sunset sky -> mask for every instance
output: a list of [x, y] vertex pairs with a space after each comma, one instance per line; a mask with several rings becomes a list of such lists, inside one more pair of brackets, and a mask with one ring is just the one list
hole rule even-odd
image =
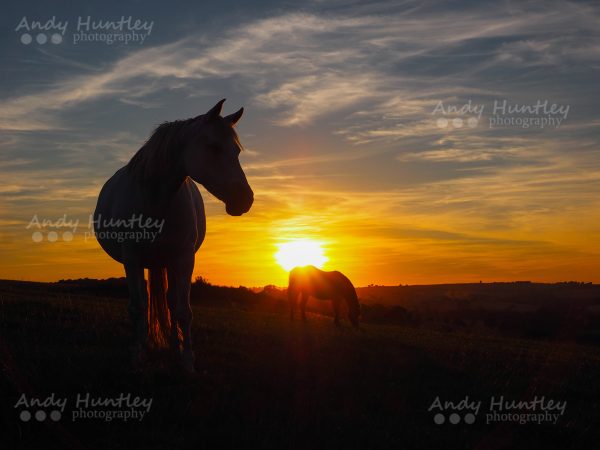
[[[245, 149], [240, 158], [255, 195], [253, 210], [241, 217], [227, 217], [223, 205], [201, 188], [207, 211], [207, 237], [196, 257], [196, 273], [217, 284], [256, 286], [286, 284], [287, 274], [274, 258], [280, 244], [297, 238], [320, 242], [328, 260], [323, 267], [344, 271], [356, 285], [522, 280], [543, 281], [578, 280], [600, 282], [600, 28], [600, 7], [595, 2], [409, 2], [308, 1], [304, 2], [159, 2], [149, 7], [146, 2], [108, 1], [86, 4], [39, 2], [3, 4], [1, 22], [0, 195], [0, 278], [49, 281], [65, 278], [124, 276], [122, 266], [110, 259], [86, 233], [101, 185], [134, 154], [158, 123], [202, 114], [225, 97], [224, 115], [246, 108], [237, 130]], [[123, 16], [153, 24], [143, 43], [74, 42], [79, 16], [96, 21], [118, 21]], [[32, 42], [23, 37], [22, 18], [44, 22], [67, 22], [66, 31], [48, 30], [46, 43], [37, 42], [38, 30], [31, 32]], [[68, 242], [62, 235], [71, 228], [27, 227], [32, 218], [56, 220], [64, 216], [81, 222]], [[524, 128], [523, 120], [551, 118], [553, 122]], [[529, 105], [529, 111], [508, 112], [510, 105]], [[41, 243], [31, 239], [35, 230], [42, 233]], [[57, 231], [57, 241], [49, 242], [47, 233]], [[496, 116], [511, 123], [491, 124]]]

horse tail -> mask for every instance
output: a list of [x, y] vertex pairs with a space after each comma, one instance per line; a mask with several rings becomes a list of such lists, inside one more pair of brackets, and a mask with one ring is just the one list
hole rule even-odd
[[148, 335], [150, 343], [156, 347], [162, 348], [167, 346], [170, 329], [171, 321], [166, 295], [167, 291], [167, 275], [166, 268], [150, 268], [148, 271], [149, 286], [148, 287], [149, 300], [148, 305]]

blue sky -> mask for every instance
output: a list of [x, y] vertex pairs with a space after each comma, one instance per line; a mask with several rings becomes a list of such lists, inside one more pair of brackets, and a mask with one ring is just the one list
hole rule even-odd
[[[247, 109], [237, 131], [247, 149], [241, 160], [258, 198], [252, 212], [241, 220], [224, 217], [223, 208], [206, 193], [210, 233], [199, 255], [197, 273], [223, 283], [260, 284], [283, 280], [283, 272], [274, 274], [272, 250], [280, 240], [296, 237], [318, 238], [327, 244], [332, 265], [343, 268], [364, 284], [492, 279], [598, 279], [598, 233], [600, 176], [599, 133], [600, 8], [593, 2], [252, 2], [122, 2], [72, 3], [62, 2], [8, 3], [0, 20], [1, 90], [0, 277], [46, 279], [119, 274], [119, 266], [110, 264], [94, 242], [32, 242], [28, 224], [34, 214], [52, 219], [64, 215], [84, 219], [93, 209], [100, 186], [139, 148], [154, 126], [164, 121], [190, 117], [204, 112], [226, 96], [225, 112]], [[123, 16], [154, 23], [143, 43], [72, 42], [79, 16], [97, 21], [117, 21]], [[69, 23], [60, 44], [44, 43], [21, 43], [24, 30], [15, 30], [23, 18], [45, 22], [52, 18]], [[517, 124], [489, 125], [495, 100], [514, 105], [533, 105], [539, 101], [568, 108], [567, 116], [542, 112], [506, 115]], [[483, 115], [432, 112], [439, 106], [484, 105]], [[560, 125], [522, 127], [522, 119], [562, 118]]]

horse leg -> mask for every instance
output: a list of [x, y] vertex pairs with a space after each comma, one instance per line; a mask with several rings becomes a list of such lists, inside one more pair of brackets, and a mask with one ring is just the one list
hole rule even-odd
[[301, 311], [302, 319], [305, 323], [307, 321], [306, 314], [306, 306], [308, 299], [309, 295], [307, 293], [303, 292], [301, 297], [300, 306]]
[[288, 299], [290, 310], [290, 321], [294, 321], [294, 316], [297, 303], [297, 298], [298, 294], [295, 290], [290, 287], [289, 289], [288, 287]]
[[340, 299], [335, 297], [332, 301], [334, 316], [334, 324], [339, 327], [340, 321], [339, 323], [340, 309]]
[[181, 356], [182, 364], [187, 371], [193, 373], [194, 371], [194, 353], [192, 349], [191, 327], [192, 319], [192, 311], [190, 303], [190, 295], [191, 277], [194, 266], [194, 254], [192, 253], [168, 267], [167, 273], [171, 272], [170, 279], [174, 281], [174, 287], [176, 299], [174, 318], [181, 330], [183, 339]]
[[167, 294], [167, 299], [171, 321], [171, 331], [169, 344], [172, 352], [180, 357], [181, 354], [181, 344], [179, 334], [179, 325], [176, 317], [177, 309], [177, 301], [176, 278], [173, 270], [168, 269], [167, 272], [168, 287]]
[[144, 268], [132, 259], [128, 259], [124, 264], [129, 293], [129, 297], [128, 310], [134, 335], [134, 339], [132, 349], [132, 359], [135, 367], [145, 360], [148, 344], [148, 297], [146, 285], [144, 277]]

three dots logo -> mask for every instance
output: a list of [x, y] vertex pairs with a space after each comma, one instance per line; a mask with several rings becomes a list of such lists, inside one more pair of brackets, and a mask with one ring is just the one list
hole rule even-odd
[[[472, 413], [466, 413], [463, 418], [459, 413], [451, 413], [448, 417], [448, 422], [453, 425], [457, 425], [461, 422], [461, 418], [466, 424], [472, 424], [476, 421], [476, 416]], [[436, 425], [443, 425], [446, 421], [446, 416], [442, 413], [438, 413], [434, 415], [433, 420]]]
[[476, 417], [479, 411], [481, 405], [481, 401], [476, 401], [470, 400], [468, 396], [458, 402], [446, 401], [442, 402], [438, 395], [432, 403], [428, 410], [430, 412], [436, 412], [433, 416], [433, 422], [437, 425], [442, 425], [446, 423], [453, 425], [457, 425], [463, 423], [470, 425], [476, 421]]
[[13, 407], [16, 409], [20, 409], [19, 418], [22, 422], [40, 422], [49, 421], [58, 422], [62, 417], [67, 402], [67, 398], [61, 398], [52, 393], [49, 397], [43, 398], [28, 397], [26, 394], [22, 394]]
[[432, 115], [437, 115], [441, 113], [442, 117], [437, 118], [436, 123], [437, 127], [441, 129], [450, 128], [460, 129], [464, 127], [474, 128], [477, 127], [484, 111], [485, 105], [481, 104], [476, 104], [469, 100], [467, 102], [461, 105], [446, 105], [441, 101], [438, 102], [432, 112]]
[[26, 229], [36, 229], [31, 233], [32, 242], [39, 243], [45, 240], [49, 242], [57, 242], [59, 238], [63, 241], [68, 242], [72, 241], [76, 232], [80, 222], [79, 219], [74, 219], [68, 218], [66, 214], [56, 219], [40, 218], [35, 214], [26, 227]]
[[476, 117], [471, 117], [464, 119], [460, 117], [456, 117], [450, 120], [444, 117], [442, 117], [437, 119], [436, 124], [439, 128], [444, 128], [451, 127], [459, 129], [466, 125], [470, 128], [476, 128], [480, 120]]
[[53, 44], [61, 44], [68, 27], [68, 21], [58, 20], [54, 15], [48, 20], [42, 20], [30, 19], [25, 15], [19, 22], [15, 29], [19, 36], [20, 42], [24, 45], [29, 45], [35, 42], [40, 45], [44, 45], [49, 42]]
[[48, 419], [53, 420], [51, 421], [58, 422], [62, 417], [62, 413], [58, 410], [52, 410], [49, 414], [42, 410], [38, 410], [32, 415], [29, 410], [22, 410], [19, 415], [20, 420], [24, 422], [29, 422], [34, 417], [37, 422], [43, 422]]
[[[47, 34], [43, 33], [38, 33], [35, 37], [35, 42], [40, 45], [44, 45], [49, 41], [53, 44], [61, 44], [63, 40], [62, 35], [58, 33], [54, 33], [48, 36]], [[31, 44], [34, 40], [33, 36], [29, 33], [24, 33], [20, 36], [20, 40], [22, 44], [27, 45]]]
[[[56, 231], [49, 231], [46, 235], [41, 231], [36, 231], [32, 233], [32, 238], [33, 242], [38, 243], [42, 242], [46, 238], [50, 242], [54, 242], [58, 241], [59, 237], [59, 233]], [[63, 241], [68, 242], [73, 240], [73, 232], [69, 231], [61, 232], [60, 236]]]

